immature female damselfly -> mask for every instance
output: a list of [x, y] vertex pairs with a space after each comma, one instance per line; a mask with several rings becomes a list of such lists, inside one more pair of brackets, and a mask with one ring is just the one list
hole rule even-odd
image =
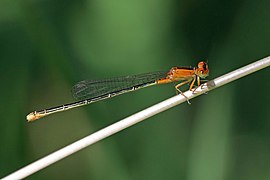
[[169, 72], [155, 72], [136, 75], [104, 79], [100, 80], [85, 80], [78, 83], [72, 88], [72, 93], [75, 98], [81, 100], [76, 102], [55, 107], [46, 109], [39, 111], [34, 111], [27, 115], [28, 122], [34, 121], [40, 118], [54, 113], [68, 110], [73, 108], [82, 106], [87, 105], [94, 102], [105, 99], [128, 92], [136, 90], [145, 87], [158, 84], [162, 84], [180, 81], [183, 81], [175, 86], [175, 87], [178, 92], [182, 94], [178, 87], [188, 83], [190, 84], [189, 89], [190, 91], [193, 87], [196, 80], [199, 87], [200, 85], [200, 78], [207, 78], [209, 71], [208, 66], [206, 62], [202, 61], [198, 63], [197, 67], [174, 67], [169, 70]]

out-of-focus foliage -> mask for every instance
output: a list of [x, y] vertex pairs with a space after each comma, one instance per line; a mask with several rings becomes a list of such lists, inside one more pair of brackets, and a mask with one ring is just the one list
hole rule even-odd
[[[221, 1], [207, 0], [197, 1], [155, 0], [135, 1], [73, 0], [27, 0], [23, 1], [4, 0], [0, 2], [0, 77], [1, 81], [0, 96], [0, 178], [56, 150], [129, 115], [176, 94], [173, 85], [165, 85], [149, 88], [120, 96], [84, 107], [50, 116], [33, 123], [26, 123], [25, 115], [31, 111], [73, 101], [70, 92], [72, 85], [78, 81], [86, 79], [119, 76], [168, 69], [173, 66], [196, 65], [199, 60], [208, 59], [211, 79], [261, 58], [270, 55], [270, 1], [237, 0]], [[270, 83], [270, 72], [268, 68], [232, 83], [191, 101], [192, 105], [184, 104], [153, 117], [148, 120], [81, 151], [33, 175], [28, 179], [90, 179], [99, 180], [108, 179], [112, 180], [127, 179], [168, 179], [209, 180], [242, 179], [247, 180], [270, 179]]]

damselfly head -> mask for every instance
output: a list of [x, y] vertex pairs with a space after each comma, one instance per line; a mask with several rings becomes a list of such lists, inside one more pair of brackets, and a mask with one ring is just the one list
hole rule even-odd
[[209, 69], [207, 63], [203, 61], [202, 61], [198, 63], [198, 65], [195, 70], [195, 74], [200, 77], [202, 78], [206, 78], [209, 74]]

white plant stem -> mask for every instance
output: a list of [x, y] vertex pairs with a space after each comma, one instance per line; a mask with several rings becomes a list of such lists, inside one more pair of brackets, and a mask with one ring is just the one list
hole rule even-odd
[[191, 99], [195, 97], [205, 93], [216, 88], [224, 85], [240, 78], [264, 68], [270, 66], [270, 56], [265, 58], [226, 74], [208, 82], [197, 88], [194, 92], [190, 91], [183, 93], [186, 97], [180, 94], [166, 100], [141, 111], [130, 116], [100, 130], [73, 143], [28, 165], [5, 177], [2, 179], [22, 179], [60, 160], [82, 149], [99, 141], [120, 131], [129, 127], [146, 119], [159, 113], [175, 106], [181, 103], [186, 102], [186, 98]]

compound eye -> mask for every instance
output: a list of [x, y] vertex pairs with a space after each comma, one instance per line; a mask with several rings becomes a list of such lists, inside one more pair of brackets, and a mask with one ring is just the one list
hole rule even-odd
[[207, 64], [205, 62], [203, 65], [203, 69], [206, 70], [207, 68]]

